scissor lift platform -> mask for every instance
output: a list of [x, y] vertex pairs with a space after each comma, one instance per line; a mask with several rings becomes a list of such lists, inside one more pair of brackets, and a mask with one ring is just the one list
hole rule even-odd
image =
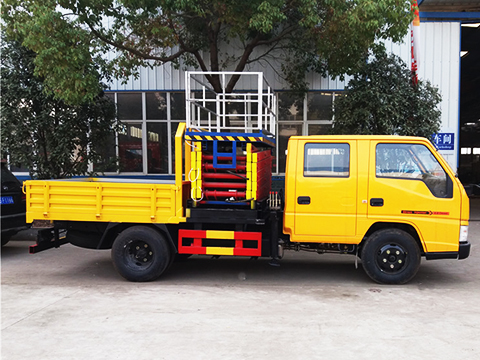
[[[272, 151], [275, 146], [276, 112], [276, 100], [273, 92], [261, 73], [240, 73], [244, 77], [253, 77], [258, 87], [255, 91], [228, 93], [225, 90], [229, 77], [239, 75], [233, 72], [188, 72], [186, 78], [187, 128], [185, 139], [191, 153], [191, 169], [187, 179], [191, 181], [191, 208], [216, 206], [231, 207], [247, 206], [252, 209], [257, 208], [259, 202], [266, 201], [271, 189]], [[223, 91], [218, 93], [208, 86], [205, 76], [220, 76]]]

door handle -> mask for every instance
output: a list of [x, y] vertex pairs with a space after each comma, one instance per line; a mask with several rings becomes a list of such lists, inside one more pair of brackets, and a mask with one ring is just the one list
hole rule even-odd
[[384, 205], [384, 201], [383, 198], [371, 198], [370, 200], [370, 204], [371, 206], [380, 207]]
[[297, 203], [300, 205], [306, 205], [310, 204], [310, 197], [308, 196], [301, 196], [297, 198]]

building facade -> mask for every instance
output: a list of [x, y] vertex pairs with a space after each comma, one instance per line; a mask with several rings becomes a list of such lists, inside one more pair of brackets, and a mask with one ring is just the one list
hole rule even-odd
[[[119, 116], [124, 128], [113, 141], [117, 142], [118, 155], [121, 160], [121, 173], [127, 175], [172, 175], [174, 154], [173, 137], [179, 122], [185, 121], [185, 71], [175, 69], [171, 63], [153, 68], [141, 68], [139, 78], [131, 78], [124, 84], [119, 81], [112, 82], [108, 95], [118, 104]], [[285, 172], [285, 152], [289, 136], [327, 134], [332, 125], [332, 114], [331, 109], [337, 97], [341, 96], [348, 80], [323, 78], [317, 74], [311, 73], [305, 74], [310, 90], [303, 99], [294, 98], [288, 91], [288, 86], [277, 73], [275, 67], [256, 62], [248, 71], [261, 71], [278, 96], [278, 120], [276, 158], [276, 173], [280, 175]], [[439, 88], [442, 98], [440, 106], [442, 114], [440, 134], [450, 134], [451, 146], [440, 151], [454, 169], [457, 168], [459, 110], [460, 54], [460, 22], [453, 22], [422, 21], [421, 26], [421, 43], [419, 77], [429, 81]], [[409, 65], [411, 56], [410, 33], [401, 44], [386, 43], [387, 50], [399, 56]], [[254, 89], [251, 83], [240, 81], [235, 89], [244, 91]]]

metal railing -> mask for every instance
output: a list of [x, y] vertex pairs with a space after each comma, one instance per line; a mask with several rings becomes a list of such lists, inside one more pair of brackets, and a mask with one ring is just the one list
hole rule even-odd
[[[186, 99], [186, 120], [187, 128], [200, 131], [219, 132], [231, 132], [252, 133], [265, 130], [274, 135], [276, 128], [276, 98], [272, 88], [268, 83], [261, 72], [208, 72], [188, 71], [185, 79]], [[249, 81], [257, 87], [249, 91], [226, 92], [226, 87], [232, 76], [240, 75], [240, 81]], [[222, 91], [216, 92], [205, 76], [218, 75]], [[244, 78], [253, 77], [253, 81]]]

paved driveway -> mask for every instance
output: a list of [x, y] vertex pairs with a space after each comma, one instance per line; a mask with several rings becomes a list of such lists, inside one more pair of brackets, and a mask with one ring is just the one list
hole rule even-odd
[[[480, 212], [472, 216], [469, 239], [473, 244], [471, 257], [463, 261], [451, 260], [423, 261], [419, 273], [410, 284], [399, 286], [381, 286], [370, 281], [361, 268], [355, 269], [354, 257], [287, 252], [280, 268], [269, 266], [267, 260], [191, 258], [183, 263], [175, 263], [160, 280], [149, 283], [132, 283], [124, 281], [115, 271], [110, 260], [110, 252], [80, 249], [70, 245], [33, 255], [28, 255], [28, 247], [33, 241], [19, 239], [11, 242], [2, 249], [1, 325], [2, 359], [294, 359], [477, 359], [480, 346], [480, 256], [478, 249], [480, 234]], [[478, 201], [471, 208], [480, 208]]]

